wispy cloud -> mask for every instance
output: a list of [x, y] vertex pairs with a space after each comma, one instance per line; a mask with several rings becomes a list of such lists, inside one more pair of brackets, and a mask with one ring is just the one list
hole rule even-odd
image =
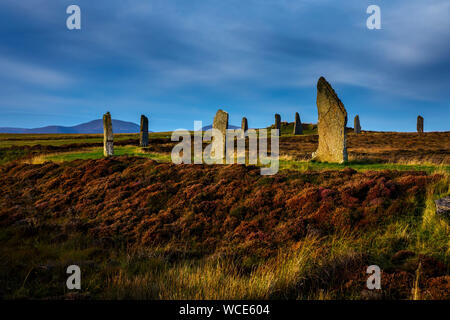
[[[366, 8], [372, 1], [290, 0], [227, 0], [155, 0], [147, 1], [131, 0], [108, 2], [77, 0], [82, 10], [82, 31], [72, 32], [65, 29], [65, 9], [72, 1], [25, 0], [21, 1], [3, 0], [0, 4], [0, 113], [15, 105], [26, 106], [45, 113], [51, 105], [56, 109], [60, 104], [69, 112], [78, 110], [81, 104], [86, 108], [98, 108], [94, 113], [101, 113], [107, 107], [116, 112], [118, 118], [131, 117], [132, 113], [149, 112], [157, 119], [174, 119], [171, 123], [161, 121], [160, 130], [186, 126], [201, 112], [210, 115], [220, 105], [229, 105], [229, 112], [258, 119], [258, 125], [270, 124], [273, 111], [290, 113], [296, 105], [307, 113], [303, 117], [315, 119], [314, 89], [318, 76], [325, 75], [349, 100], [362, 99], [356, 103], [369, 111], [371, 104], [383, 105], [397, 112], [420, 112], [424, 101], [433, 101], [436, 107], [429, 106], [429, 110], [449, 113], [443, 106], [450, 98], [450, 42], [450, 5], [447, 0], [382, 1], [382, 30], [370, 31], [365, 28]], [[14, 88], [14, 96], [6, 91], [7, 86]], [[189, 108], [195, 111], [189, 119]], [[365, 109], [358, 112], [364, 117]], [[0, 121], [13, 121], [12, 117]], [[267, 110], [263, 115], [257, 110]]]
[[2, 72], [0, 76], [4, 81], [15, 81], [35, 85], [39, 87], [50, 88], [57, 88], [66, 87], [71, 85], [75, 82], [72, 77], [62, 72], [41, 66], [27, 63], [22, 61], [18, 61], [13, 59], [0, 56], [0, 68]]

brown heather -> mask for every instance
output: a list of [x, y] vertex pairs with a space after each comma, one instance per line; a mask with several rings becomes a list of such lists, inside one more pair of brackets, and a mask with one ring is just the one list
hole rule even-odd
[[272, 177], [259, 176], [259, 168], [236, 165], [224, 166], [208, 166], [161, 164], [148, 159], [122, 158], [81, 161], [60, 164], [46, 163], [40, 165], [14, 164], [2, 168], [0, 222], [3, 226], [13, 224], [24, 219], [52, 219], [66, 216], [69, 209], [87, 232], [106, 243], [120, 236], [127, 242], [139, 245], [160, 245], [168, 242], [199, 253], [225, 252], [230, 249], [256, 252], [262, 256], [269, 256], [280, 247], [305, 237], [308, 229], [313, 228], [323, 233], [331, 233], [338, 229], [354, 230], [376, 227], [387, 220], [407, 214], [415, 210], [415, 203], [407, 200], [412, 196], [423, 202], [426, 186], [438, 177], [419, 172], [373, 171], [362, 173], [351, 170], [301, 173], [288, 171]]
[[[273, 177], [260, 176], [259, 168], [236, 165], [222, 166], [176, 165], [138, 158], [116, 157], [106, 159], [35, 165], [14, 163], [1, 167], [0, 228], [14, 228], [25, 239], [44, 233], [52, 235], [52, 241], [63, 242], [74, 233], [80, 232], [103, 248], [110, 250], [124, 246], [138, 250], [159, 249], [168, 261], [185, 261], [189, 259], [227, 259], [240, 267], [235, 270], [221, 269], [220, 265], [211, 265], [205, 269], [191, 269], [188, 265], [168, 268], [158, 290], [160, 298], [229, 298], [250, 297], [269, 298], [298, 297], [298, 274], [292, 271], [299, 269], [298, 261], [305, 263], [303, 273], [318, 264], [328, 245], [321, 246], [307, 239], [344, 234], [369, 233], [414, 213], [425, 206], [426, 188], [443, 177], [436, 175], [428, 175], [422, 172], [379, 171], [357, 172], [348, 168], [340, 171], [306, 172], [284, 171]], [[301, 285], [310, 290], [328, 281], [347, 284], [348, 288], [362, 288], [365, 275], [361, 273], [369, 262], [366, 254], [356, 253], [348, 248], [340, 255], [322, 262], [317, 274], [313, 277], [302, 275]], [[176, 284], [169, 290], [167, 286], [172, 272], [184, 272], [187, 280], [206, 285], [196, 274], [211, 272], [211, 281], [226, 273], [252, 272], [254, 277], [260, 277], [252, 292], [243, 293], [248, 284], [239, 282], [242, 287], [239, 292], [205, 293], [199, 296], [189, 291], [175, 293]], [[448, 281], [446, 266], [429, 258], [430, 270], [434, 268], [438, 271], [421, 277], [430, 298], [441, 298]], [[118, 290], [126, 290], [127, 285], [132, 286], [133, 297], [149, 297], [154, 287], [144, 289], [151, 279], [141, 278], [128, 278], [121, 272], [107, 284]], [[390, 297], [408, 297], [413, 282], [396, 281], [403, 274], [394, 272], [389, 287]], [[276, 279], [279, 289], [269, 287], [257, 294], [258, 287], [270, 279]], [[285, 264], [287, 278], [271, 278]], [[405, 277], [411, 277], [415, 269], [411, 265], [411, 272], [406, 272]], [[272, 262], [267, 265], [257, 263], [267, 259]], [[305, 254], [304, 260], [299, 260], [298, 254]], [[183, 283], [188, 287], [194, 283]]]
[[[448, 222], [435, 214], [434, 200], [450, 194], [448, 172], [445, 168], [424, 172], [411, 165], [411, 171], [372, 170], [376, 163], [427, 163], [449, 165], [449, 132], [409, 133], [375, 133], [365, 131], [357, 136], [350, 131], [347, 136], [349, 159], [364, 162], [362, 172], [351, 169], [337, 170], [324, 166], [321, 171], [280, 171], [276, 176], [262, 177], [258, 167], [233, 165], [224, 166], [178, 165], [126, 156], [95, 160], [77, 160], [58, 164], [50, 162], [35, 165], [8, 161], [51, 152], [76, 151], [95, 146], [101, 151], [101, 138], [90, 143], [54, 145], [16, 146], [0, 149], [3, 162], [0, 171], [0, 299], [32, 298], [227, 299], [450, 299], [450, 230]], [[303, 136], [292, 136], [292, 126], [280, 140], [281, 156], [292, 160], [309, 159], [317, 146], [317, 136], [310, 135], [306, 125]], [[67, 294], [64, 285], [67, 278], [65, 268], [71, 264], [81, 265], [83, 288], [79, 294]], [[382, 291], [375, 293], [365, 290], [366, 266], [378, 264], [382, 270]], [[168, 155], [173, 145], [164, 133], [152, 138], [146, 152]], [[137, 135], [114, 137], [117, 145], [138, 145]]]

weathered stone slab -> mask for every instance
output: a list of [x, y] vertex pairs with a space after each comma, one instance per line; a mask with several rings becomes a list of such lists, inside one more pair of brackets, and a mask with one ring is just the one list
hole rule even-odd
[[444, 217], [450, 217], [450, 196], [447, 196], [447, 197], [437, 200], [435, 200], [436, 208], [436, 214], [437, 214]]
[[[222, 148], [220, 151], [221, 154], [217, 155], [213, 154], [214, 157], [218, 157], [219, 158], [223, 156], [224, 159], [225, 157], [226, 145], [226, 135], [227, 133], [229, 116], [228, 113], [220, 109], [219, 109], [216, 114], [214, 118], [213, 125], [213, 129], [215, 129], [219, 130], [222, 134], [222, 139], [223, 145], [222, 143]], [[215, 143], [214, 139], [212, 143]]]
[[148, 127], [148, 119], [145, 115], [141, 115], [140, 126], [140, 146], [143, 147], [147, 147], [149, 142]]
[[317, 89], [318, 126], [319, 142], [317, 151], [313, 153], [313, 160], [325, 162], [331, 162], [342, 163], [348, 160], [346, 145], [346, 133], [345, 129], [347, 124], [347, 114], [346, 109], [329, 83], [322, 77], [318, 80]]
[[104, 137], [104, 156], [106, 157], [113, 156], [114, 152], [113, 141], [113, 132], [111, 116], [109, 112], [107, 112], [107, 113], [103, 115], [103, 119]]
[[296, 112], [295, 117], [294, 129], [293, 134], [295, 135], [299, 135], [303, 134], [303, 130], [301, 121], [298, 112]]
[[242, 118], [241, 129], [241, 137], [244, 137], [245, 135], [245, 133], [248, 129], [248, 122], [246, 117], [244, 117]]
[[281, 116], [279, 114], [275, 114], [275, 129], [277, 129], [281, 130]]
[[354, 119], [354, 133], [356, 134], [360, 134], [361, 132], [361, 128], [360, 124], [359, 115], [356, 115]]
[[417, 118], [417, 132], [419, 133], [423, 133], [424, 131], [424, 119], [423, 117], [419, 115]]

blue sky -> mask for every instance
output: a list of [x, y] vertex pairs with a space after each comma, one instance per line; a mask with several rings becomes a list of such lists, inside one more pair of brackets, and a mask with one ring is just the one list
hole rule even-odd
[[[201, 120], [208, 125], [219, 107], [229, 112], [231, 124], [239, 125], [243, 115], [248, 118], [250, 127], [264, 127], [273, 123], [275, 113], [279, 113], [284, 121], [293, 121], [295, 112], [299, 112], [303, 122], [317, 122], [316, 85], [319, 76], [325, 76], [335, 89], [346, 107], [351, 125], [356, 114], [360, 115], [362, 127], [369, 130], [415, 131], [417, 114], [424, 115], [426, 131], [450, 130], [450, 2], [446, 0], [349, 0], [343, 1], [311, 0], [141, 0], [103, 1], [81, 0], [1, 0], [0, 8], [0, 127], [36, 127], [55, 124], [73, 125], [99, 118], [108, 110], [114, 118], [139, 123], [140, 114], [149, 115], [151, 131], [159, 131], [180, 128], [193, 129], [193, 120]], [[80, 5], [82, 13], [82, 31], [69, 31], [66, 27], [66, 8], [71, 4]], [[366, 29], [366, 9], [371, 4], [380, 5], [382, 17], [382, 30]]]

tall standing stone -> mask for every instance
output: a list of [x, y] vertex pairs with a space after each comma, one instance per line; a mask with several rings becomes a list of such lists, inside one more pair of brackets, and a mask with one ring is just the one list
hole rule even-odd
[[113, 141], [113, 132], [111, 116], [109, 112], [107, 112], [107, 113], [103, 115], [103, 119], [104, 139], [104, 156], [106, 157], [113, 156], [114, 152]]
[[141, 115], [140, 126], [140, 147], [147, 147], [149, 142], [148, 127], [148, 119], [145, 115]]
[[423, 117], [419, 115], [417, 118], [417, 132], [419, 133], [423, 133], [424, 131], [424, 119]]
[[294, 129], [293, 134], [295, 135], [299, 135], [303, 134], [302, 124], [298, 112], [296, 112], [295, 117]]
[[245, 133], [248, 129], [248, 122], [246, 117], [244, 117], [242, 118], [241, 129], [241, 137], [244, 137], [245, 135]]
[[354, 119], [354, 133], [356, 134], [360, 134], [361, 132], [361, 128], [360, 124], [359, 115], [356, 115]]
[[275, 129], [277, 129], [281, 131], [281, 116], [279, 114], [275, 114]]
[[226, 135], [228, 127], [228, 121], [229, 117], [228, 113], [220, 109], [219, 109], [216, 114], [214, 118], [213, 125], [213, 129], [215, 129], [219, 130], [222, 134], [222, 142], [223, 142], [222, 146], [222, 150], [220, 150], [221, 155], [212, 155], [220, 158], [223, 156], [224, 159], [225, 157], [226, 141]]
[[348, 160], [346, 145], [346, 133], [345, 129], [347, 122], [347, 114], [346, 109], [329, 83], [322, 77], [318, 80], [317, 89], [318, 126], [319, 142], [317, 151], [313, 153], [313, 160], [325, 162], [331, 162], [342, 163]]

